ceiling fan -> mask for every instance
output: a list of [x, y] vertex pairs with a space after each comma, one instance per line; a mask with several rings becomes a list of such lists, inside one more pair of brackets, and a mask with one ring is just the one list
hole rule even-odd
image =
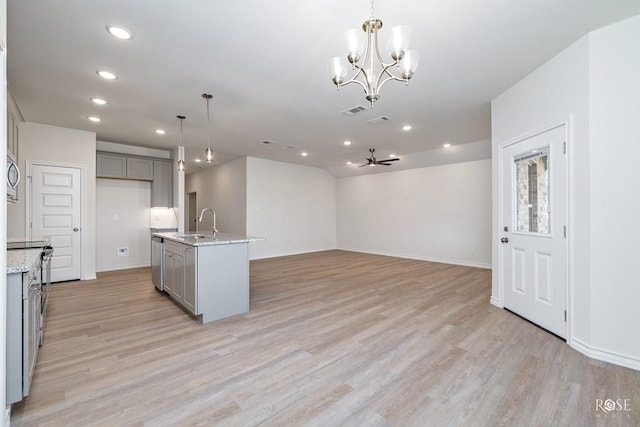
[[381, 160], [376, 160], [374, 153], [375, 153], [375, 149], [371, 148], [370, 150], [369, 148], [370, 156], [371, 157], [366, 158], [367, 162], [367, 163], [361, 165], [360, 167], [369, 166], [373, 166], [371, 167], [378, 165], [390, 166], [391, 164], [387, 162], [391, 162], [401, 160], [398, 158], [393, 158]]

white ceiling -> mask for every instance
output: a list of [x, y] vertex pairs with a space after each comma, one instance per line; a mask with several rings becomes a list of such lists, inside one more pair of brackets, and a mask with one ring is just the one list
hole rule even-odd
[[[360, 164], [373, 146], [379, 158], [394, 153], [407, 160], [411, 154], [440, 150], [445, 141], [457, 146], [490, 138], [490, 101], [546, 61], [591, 30], [640, 13], [639, 0], [436, 0], [376, 1], [376, 15], [387, 27], [403, 24], [412, 26], [412, 47], [420, 52], [420, 66], [408, 87], [394, 81], [384, 87], [374, 109], [349, 118], [339, 113], [348, 108], [367, 104], [360, 86], [350, 85], [337, 92], [328, 75], [327, 66], [330, 57], [344, 54], [340, 35], [349, 28], [358, 27], [371, 14], [368, 0], [330, 0], [311, 2], [296, 0], [261, 1], [167, 0], [9, 0], [8, 5], [8, 81], [25, 120], [96, 132], [99, 140], [160, 148], [173, 148], [179, 144], [179, 125], [176, 114], [185, 114], [184, 135], [189, 170], [197, 170], [193, 159], [203, 154], [207, 138], [206, 105], [201, 93], [212, 93], [212, 145], [220, 162], [247, 155], [326, 168], [336, 176], [369, 173], [371, 169], [344, 165], [349, 160]], [[116, 40], [105, 31], [107, 24], [119, 24], [133, 31], [134, 39], [127, 41]], [[95, 75], [98, 69], [110, 69], [120, 77], [108, 82]], [[384, 115], [393, 119], [380, 125], [368, 125], [365, 120]], [[94, 106], [88, 98], [96, 96], [109, 101], [106, 106]], [[103, 121], [97, 125], [87, 121], [87, 115], [99, 115]], [[411, 132], [404, 132], [399, 128], [407, 122], [414, 126]], [[153, 133], [158, 127], [168, 131], [163, 137]], [[346, 138], [354, 142], [349, 148], [341, 144]], [[296, 149], [284, 150], [285, 145], [297, 145]]]

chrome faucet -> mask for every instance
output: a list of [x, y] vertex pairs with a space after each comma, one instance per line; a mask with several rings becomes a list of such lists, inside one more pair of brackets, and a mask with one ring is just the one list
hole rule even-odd
[[201, 222], [203, 221], [203, 217], [205, 212], [210, 211], [213, 215], [213, 232], [215, 235], [218, 231], [216, 227], [216, 215], [215, 211], [211, 208], [204, 208], [201, 212], [199, 218], [199, 222]]

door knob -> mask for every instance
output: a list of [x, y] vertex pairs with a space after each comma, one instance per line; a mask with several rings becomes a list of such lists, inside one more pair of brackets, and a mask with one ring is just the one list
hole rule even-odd
[[79, 230], [79, 228], [78, 227], [74, 227], [73, 230], [74, 232], [78, 232]]
[[508, 243], [509, 239], [507, 237], [503, 237], [502, 239], [501, 237], [501, 242], [504, 243]]

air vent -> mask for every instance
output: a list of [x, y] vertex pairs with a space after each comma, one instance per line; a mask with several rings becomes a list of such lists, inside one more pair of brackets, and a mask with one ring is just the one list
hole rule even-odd
[[391, 118], [387, 116], [379, 116], [379, 117], [368, 120], [366, 122], [370, 124], [375, 125], [381, 123], [386, 122], [391, 120]]
[[260, 142], [265, 145], [268, 145], [272, 143], [272, 141], [267, 140]]
[[340, 113], [348, 116], [352, 116], [359, 113], [367, 110], [367, 108], [361, 105], [359, 105], [343, 111]]
[[291, 144], [292, 145], [288, 145], [282, 146], [282, 149], [289, 150], [291, 150], [297, 148], [297, 145]]

